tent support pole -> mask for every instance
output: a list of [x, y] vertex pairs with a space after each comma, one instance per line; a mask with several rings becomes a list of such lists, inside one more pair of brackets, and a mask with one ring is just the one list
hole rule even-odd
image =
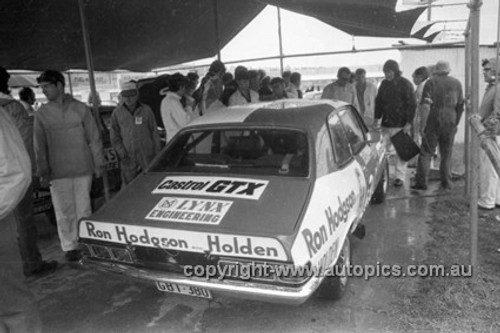
[[[85, 50], [87, 66], [89, 76], [89, 80], [92, 98], [92, 109], [96, 123], [99, 129], [100, 135], [102, 141], [103, 133], [103, 128], [102, 124], [100, 120], [99, 112], [97, 102], [97, 94], [95, 82], [93, 63], [90, 41], [90, 37], [88, 32], [86, 18], [84, 8], [83, 0], [78, 0], [79, 9]], [[110, 196], [109, 193], [109, 186], [106, 168], [102, 174], [104, 190], [105, 200], [108, 201]]]
[[69, 71], [66, 72], [68, 78], [68, 82], [70, 93], [73, 97], [73, 89], [71, 79], [71, 72]]
[[280, 71], [282, 77], [284, 69], [283, 60], [283, 50], [282, 35], [281, 18], [280, 7], [277, 7], [278, 30], [279, 46], [279, 53], [280, 67]]
[[217, 58], [220, 62], [221, 60], [221, 52], [220, 45], [219, 32], [218, 5], [218, 0], [213, 0], [214, 18], [215, 31], [215, 35], [217, 54]]
[[[481, 149], [479, 143], [479, 139], [477, 135], [471, 135], [471, 171], [472, 175], [471, 179], [470, 200], [470, 213], [471, 217], [470, 226], [471, 233], [470, 246], [470, 263], [475, 271], [477, 267], [478, 245], [478, 185], [479, 177], [478, 173], [479, 149]], [[471, 34], [471, 40], [470, 44], [471, 52], [471, 103], [472, 113], [471, 118], [478, 114], [479, 102], [479, 74], [478, 70], [479, 66], [479, 46], [480, 8], [482, 5], [482, 0], [470, 0], [469, 6], [470, 10]], [[477, 278], [476, 274], [473, 278]]]
[[[471, 186], [471, 155], [470, 146], [471, 134], [469, 122], [465, 122], [465, 142], [464, 153], [465, 175], [466, 178], [465, 181], [464, 193], [467, 198], [469, 197]], [[471, 49], [470, 30], [469, 28], [464, 32], [465, 40], [465, 100], [468, 101], [470, 100], [471, 92]], [[471, 112], [469, 103], [465, 103], [465, 116], [467, 120], [471, 116]]]

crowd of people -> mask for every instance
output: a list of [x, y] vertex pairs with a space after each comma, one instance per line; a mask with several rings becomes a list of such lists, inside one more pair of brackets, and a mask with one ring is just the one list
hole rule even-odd
[[[89, 107], [65, 92], [65, 79], [61, 72], [50, 70], [42, 72], [37, 81], [48, 101], [34, 112], [35, 95], [30, 88], [22, 89], [19, 101], [11, 96], [8, 85], [9, 73], [0, 67], [0, 237], [0, 333], [16, 326], [31, 332], [40, 331], [39, 317], [31, 294], [23, 281], [23, 276], [38, 276], [54, 272], [58, 266], [58, 261], [44, 261], [37, 246], [37, 233], [33, 213], [33, 189], [38, 186], [49, 186], [56, 217], [61, 247], [68, 262], [81, 259], [77, 238], [78, 220], [91, 214], [90, 190], [93, 176], [100, 177], [105, 169], [102, 140], [97, 123]], [[388, 59], [383, 66], [384, 78], [378, 88], [366, 79], [366, 69], [358, 68], [353, 74], [348, 67], [340, 67], [336, 80], [324, 88], [320, 98], [345, 101], [357, 108], [367, 124], [375, 128], [381, 128], [387, 150], [396, 160], [393, 186], [402, 186], [407, 178], [407, 163], [394, 152], [391, 137], [400, 130], [410, 134], [420, 145], [416, 174], [410, 187], [417, 190], [426, 190], [430, 162], [439, 146], [441, 189], [448, 190], [451, 186], [451, 155], [454, 138], [464, 107], [462, 86], [458, 80], [449, 75], [451, 70], [447, 61], [439, 61], [435, 65], [416, 68], [412, 76], [414, 85], [404, 77], [396, 61]], [[287, 71], [280, 77], [270, 77], [262, 70], [251, 70], [239, 65], [232, 74], [227, 72], [224, 64], [216, 59], [202, 79], [194, 72], [185, 75], [178, 73], [169, 76], [167, 88], [160, 91], [163, 97], [160, 108], [161, 118], [168, 142], [185, 126], [195, 118], [204, 116], [224, 107], [268, 101], [303, 97], [300, 73]], [[145, 169], [161, 148], [155, 116], [150, 106], [139, 101], [139, 92], [136, 82], [122, 82], [119, 104], [112, 113], [110, 133], [111, 143], [119, 158], [123, 184], [127, 185]], [[488, 88], [480, 108], [480, 114], [489, 134], [500, 143], [500, 94], [496, 86], [497, 64], [495, 58], [482, 62]], [[479, 208], [489, 210], [500, 205], [500, 183], [486, 154], [482, 153]]]

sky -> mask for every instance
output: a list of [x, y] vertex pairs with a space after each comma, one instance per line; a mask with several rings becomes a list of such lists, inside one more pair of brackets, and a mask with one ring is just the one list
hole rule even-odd
[[[281, 14], [283, 49], [283, 55], [324, 52], [349, 51], [354, 47], [359, 50], [388, 47], [402, 41], [408, 44], [424, 44], [424, 42], [415, 39], [359, 37], [354, 37], [313, 18], [285, 10], [280, 10]], [[236, 60], [269, 57], [279, 55], [277, 8], [272, 6], [268, 6], [230, 42], [221, 51], [222, 60], [227, 62]], [[284, 60], [284, 69], [289, 69], [301, 67], [316, 67], [323, 66], [328, 67], [379, 64], [390, 58], [399, 60], [399, 51], [387, 51], [350, 53], [332, 56], [323, 56], [288, 58]], [[431, 20], [448, 20], [448, 22], [438, 22], [428, 33], [445, 29], [447, 34], [441, 34], [434, 42], [441, 42], [463, 40], [463, 33], [470, 12], [466, 5], [470, 0], [438, 0], [433, 4], [437, 5], [456, 4], [452, 6], [435, 7], [431, 8]], [[481, 44], [491, 44], [497, 40], [498, 12], [498, 0], [483, 0], [483, 5], [481, 9], [481, 17], [480, 40]], [[279, 60], [241, 63], [251, 68], [279, 67]], [[414, 8], [414, 6], [405, 6], [402, 0], [398, 0], [397, 10]], [[427, 23], [428, 11], [424, 11], [419, 20], [418, 24]], [[209, 63], [212, 59], [204, 59], [195, 63]], [[461, 20], [458, 22], [450, 22], [449, 20]]]

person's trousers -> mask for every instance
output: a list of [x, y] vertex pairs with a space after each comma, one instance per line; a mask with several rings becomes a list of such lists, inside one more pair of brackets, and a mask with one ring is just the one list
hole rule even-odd
[[16, 219], [15, 214], [10, 214], [5, 218], [0, 221], [0, 332], [21, 333], [41, 332], [41, 322], [38, 308], [33, 295], [26, 284], [22, 269], [22, 263], [17, 242]]
[[[480, 149], [479, 156], [480, 160], [479, 189], [479, 193], [478, 204], [486, 208], [493, 208], [497, 205], [500, 205], [500, 181], [491, 162], [489, 158], [483, 149]], [[497, 144], [500, 144], [500, 136], [497, 136], [496, 139]]]
[[440, 169], [441, 188], [451, 188], [451, 161], [452, 151], [456, 129], [455, 123], [445, 123], [439, 126], [429, 126], [425, 129], [425, 133], [422, 137], [421, 151], [417, 163], [417, 170], [415, 178], [416, 184], [427, 186], [427, 180], [430, 168], [431, 160], [435, 153], [437, 145], [439, 146], [440, 160]]
[[77, 177], [52, 180], [50, 189], [56, 217], [58, 232], [61, 243], [61, 247], [63, 251], [69, 251], [78, 249], [78, 222], [81, 218], [89, 216], [91, 212], [90, 192], [92, 180], [92, 175]]
[[407, 162], [401, 160], [397, 154], [393, 145], [390, 139], [393, 135], [403, 129], [401, 128], [394, 128], [382, 127], [382, 131], [384, 143], [386, 150], [386, 154], [389, 159], [389, 155], [395, 155], [395, 178], [399, 179], [404, 181], [406, 177], [407, 167]]
[[39, 268], [42, 264], [42, 258], [37, 244], [38, 236], [37, 228], [35, 224], [33, 202], [33, 186], [31, 183], [24, 196], [14, 211], [14, 213], [17, 223], [18, 242], [21, 256], [23, 263], [23, 272], [27, 275]]

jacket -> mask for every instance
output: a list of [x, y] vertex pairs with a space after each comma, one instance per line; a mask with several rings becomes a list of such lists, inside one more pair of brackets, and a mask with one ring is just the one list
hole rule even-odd
[[141, 169], [145, 170], [148, 165], [160, 150], [160, 138], [157, 129], [156, 121], [153, 113], [149, 106], [139, 103], [132, 113], [124, 104], [118, 106], [113, 112], [111, 116], [111, 125], [110, 134], [112, 146], [116, 151], [120, 159], [131, 158], [141, 165]]
[[7, 113], [11, 116], [14, 123], [20, 133], [31, 161], [32, 167], [32, 174], [36, 171], [34, 150], [33, 143], [33, 128], [34, 118], [30, 116], [28, 112], [21, 103], [9, 95], [4, 94], [0, 92], [0, 107], [3, 107]]
[[432, 76], [425, 84], [422, 95], [421, 104], [430, 104], [430, 111], [427, 119], [426, 126], [427, 127], [435, 128], [443, 125], [450, 124], [457, 127], [464, 109], [464, 100], [461, 82], [453, 77], [443, 74]]
[[416, 100], [412, 83], [402, 76], [397, 76], [391, 80], [384, 79], [381, 83], [375, 100], [375, 119], [383, 118], [381, 124], [383, 127], [394, 128], [399, 128], [412, 123], [415, 114], [416, 106]]
[[21, 136], [10, 116], [8, 116], [4, 108], [0, 107], [0, 220], [7, 216], [17, 205], [24, 195], [31, 181], [31, 165], [29, 157]]
[[49, 102], [43, 105], [35, 114], [34, 133], [34, 143], [38, 176], [50, 179], [72, 178], [87, 175], [92, 175], [96, 167], [103, 167], [105, 163], [102, 143], [99, 131], [94, 118], [89, 108], [83, 103], [66, 94], [63, 99], [63, 103]]

